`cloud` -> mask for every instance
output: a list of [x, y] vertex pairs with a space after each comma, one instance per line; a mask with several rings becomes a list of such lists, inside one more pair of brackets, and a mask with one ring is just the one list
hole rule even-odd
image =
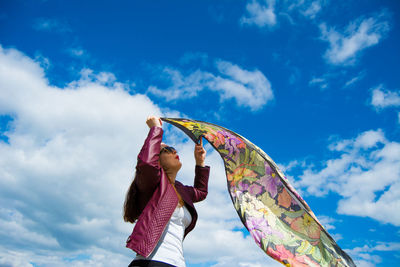
[[175, 100], [175, 101], [188, 99], [196, 97], [202, 91], [206, 89], [218, 93], [221, 101], [222, 102], [232, 99], [235, 100], [238, 106], [250, 108], [253, 111], [259, 110], [274, 98], [270, 83], [263, 73], [258, 70], [249, 71], [227, 61], [217, 60], [215, 63], [218, 73], [216, 74], [200, 70], [195, 71], [186, 75], [183, 74], [178, 70], [167, 67], [163, 69], [163, 73], [166, 79], [170, 80], [172, 85], [165, 89], [160, 89], [155, 86], [149, 86], [148, 92], [163, 98], [168, 101]]
[[305, 17], [309, 17], [310, 19], [314, 19], [321, 9], [321, 1], [313, 1], [302, 13]]
[[169, 88], [165, 89], [160, 89], [156, 86], [149, 86], [148, 92], [152, 94], [163, 98], [167, 101], [176, 100], [183, 100], [195, 97], [207, 86], [208, 82], [215, 77], [210, 73], [204, 72], [200, 70], [195, 71], [186, 76], [178, 70], [169, 67], [165, 67], [162, 71], [162, 77], [165, 77], [165, 79], [170, 81], [172, 84]]
[[352, 86], [356, 83], [363, 79], [365, 76], [365, 72], [360, 72], [358, 75], [349, 80], [345, 83], [344, 88], [346, 88]]
[[288, 11], [292, 11], [296, 10], [303, 16], [309, 19], [315, 19], [316, 15], [321, 11], [325, 3], [325, 1], [319, 0], [309, 1], [311, 0], [299, 0], [297, 1], [290, 1], [291, 4], [287, 7]]
[[23, 251], [8, 250], [3, 248], [0, 253], [0, 266], [8, 267], [32, 267], [36, 266], [51, 267], [68, 267], [72, 266], [76, 267], [93, 266], [99, 267], [116, 266], [128, 266], [131, 259], [124, 255], [113, 253], [105, 249], [94, 248], [74, 253], [52, 251], [51, 256], [41, 253], [35, 253], [27, 250]]
[[315, 86], [319, 86], [321, 90], [323, 90], [327, 88], [328, 86], [328, 82], [326, 78], [318, 78], [314, 77], [309, 81], [309, 85]]
[[[114, 228], [127, 229], [120, 219], [120, 208], [125, 190], [132, 174], [132, 162], [135, 157], [130, 151], [137, 151], [140, 144], [131, 140], [143, 140], [146, 133], [146, 129], [136, 129], [135, 125], [142, 124], [147, 114], [156, 113], [160, 114], [160, 110], [146, 96], [140, 95], [131, 96], [117, 83], [112, 82], [113, 75], [101, 73], [94, 77], [87, 70], [83, 74], [82, 79], [69, 85], [65, 88], [59, 88], [49, 85], [39, 64], [14, 49], [5, 50], [1, 48], [0, 105], [0, 112], [13, 118], [9, 131], [4, 134], [8, 137], [8, 143], [0, 142], [1, 202], [12, 210], [1, 212], [3, 224], [10, 229], [20, 229], [19, 233], [27, 233], [23, 237], [14, 239], [15, 246], [31, 247], [34, 251], [48, 248], [48, 246], [79, 249], [89, 244], [96, 243], [115, 251], [118, 245], [114, 243], [110, 244], [109, 237], [114, 236], [123, 240], [124, 234]], [[8, 240], [9, 234], [2, 232], [3, 240]], [[29, 240], [28, 233], [33, 236]]]
[[246, 13], [248, 13], [239, 20], [242, 25], [255, 25], [259, 27], [266, 27], [264, 26], [273, 27], [276, 23], [276, 16], [274, 12], [275, 0], [269, 0], [261, 1], [253, 0], [246, 4]]
[[[334, 225], [334, 224], [336, 221], [336, 219], [327, 216], [321, 215], [318, 217], [319, 222], [323, 225], [326, 230], [332, 230], [336, 228]], [[335, 240], [337, 240], [336, 237]]]
[[46, 18], [39, 18], [35, 20], [33, 24], [33, 28], [38, 31], [45, 31], [50, 32], [63, 33], [72, 32], [72, 31], [69, 25], [65, 22], [56, 19]]
[[[133, 252], [123, 246], [133, 226], [122, 221], [122, 205], [125, 193], [132, 179], [136, 156], [148, 132], [144, 122], [147, 115], [151, 114], [180, 116], [179, 112], [172, 110], [166, 114], [145, 95], [128, 93], [128, 85], [119, 82], [113, 73], [82, 69], [80, 80], [72, 81], [62, 89], [50, 84], [40, 63], [14, 49], [3, 49], [0, 45], [0, 114], [11, 118], [2, 134], [8, 137], [0, 142], [0, 203], [0, 266], [127, 266], [134, 256]], [[226, 192], [226, 180], [223, 164], [219, 155], [208, 146], [207, 164], [212, 163], [209, 197], [197, 206], [199, 217], [198, 226], [186, 239], [184, 245], [186, 261], [208, 265], [225, 266], [234, 263], [244, 266], [279, 265], [258, 248], [248, 234], [244, 234], [242, 225]], [[172, 129], [164, 136], [167, 143], [175, 143], [184, 164], [178, 179], [187, 184], [193, 184], [193, 142], [182, 140], [183, 133]], [[220, 62], [221, 73], [244, 83], [257, 78], [247, 76], [247, 72], [225, 62]]]
[[[321, 91], [328, 89], [332, 83], [338, 80], [343, 76], [343, 72], [327, 72], [319, 76], [312, 76], [311, 80], [308, 82], [309, 86], [318, 87], [322, 90]], [[353, 83], [357, 81], [355, 80], [354, 80]]]
[[295, 24], [291, 14], [300, 14], [302, 18], [310, 19], [314, 19], [317, 15], [322, 9], [325, 4], [325, 1], [319, 0], [309, 0], [287, 1], [263, 0], [252, 0], [246, 4], [246, 10], [244, 15], [240, 19], [240, 24], [248, 26], [255, 26], [261, 28], [271, 28], [275, 27], [278, 23], [278, 16], [284, 17], [289, 20], [290, 24]]
[[342, 33], [338, 32], [336, 29], [329, 27], [324, 23], [320, 25], [321, 35], [321, 39], [329, 43], [329, 47], [324, 56], [329, 64], [340, 65], [354, 64], [360, 52], [366, 48], [377, 45], [389, 30], [389, 23], [385, 20], [385, 14], [381, 13], [379, 16], [362, 19], [358, 19], [350, 23]]
[[217, 67], [219, 71], [224, 77], [217, 77], [211, 84], [212, 90], [221, 92], [221, 96], [222, 100], [233, 98], [235, 99], [239, 106], [246, 106], [254, 110], [260, 109], [269, 101], [273, 99], [273, 94], [270, 83], [266, 77], [258, 70], [251, 71], [245, 70], [236, 65], [226, 61], [217, 61]]
[[398, 216], [392, 211], [400, 208], [400, 143], [392, 141], [386, 139], [382, 130], [371, 130], [362, 133], [353, 139], [340, 140], [331, 144], [330, 149], [335, 156], [324, 161], [321, 168], [313, 167], [310, 166], [304, 169], [295, 184], [295, 185], [310, 194], [317, 196], [323, 196], [332, 191], [342, 197], [338, 204], [337, 212], [341, 214], [369, 217], [384, 223], [389, 223], [398, 226], [400, 225], [400, 215]]
[[86, 58], [88, 57], [88, 53], [84, 49], [80, 47], [75, 47], [77, 48], [71, 48], [66, 50], [67, 53], [71, 56], [77, 58]]
[[400, 92], [394, 91], [384, 90], [386, 89], [382, 86], [384, 85], [379, 85], [379, 86], [373, 89], [372, 92], [371, 105], [375, 107], [377, 110], [390, 107], [396, 107], [400, 106]]
[[359, 266], [374, 266], [382, 261], [381, 257], [377, 255], [373, 255], [373, 253], [380, 252], [398, 252], [400, 249], [400, 243], [396, 242], [373, 242], [376, 243], [372, 246], [368, 245], [364, 245], [363, 247], [357, 247], [346, 251], [355, 258], [357, 258], [358, 259], [354, 262]]
[[[90, 247], [103, 248], [116, 258], [125, 260], [116, 265], [127, 264], [130, 258], [123, 248], [124, 241], [129, 233], [131, 226], [123, 223], [121, 217], [121, 207], [126, 189], [129, 184], [135, 157], [133, 152], [138, 150], [146, 134], [146, 128], [137, 126], [142, 125], [147, 114], [161, 114], [160, 109], [145, 95], [129, 95], [110, 72], [95, 74], [89, 70], [83, 70], [81, 79], [71, 83], [65, 88], [57, 88], [49, 84], [39, 63], [24, 55], [17, 50], [0, 48], [0, 114], [11, 116], [10, 126], [5, 134], [8, 138], [8, 142], [0, 142], [0, 180], [1, 201], [4, 205], [0, 212], [1, 239], [8, 242], [1, 242], [0, 246], [6, 247], [3, 251], [20, 251], [32, 263], [34, 258], [48, 266], [57, 266], [47, 262], [51, 257], [38, 257], [45, 252], [61, 262], [66, 254], [88, 253]], [[1, 254], [1, 259], [10, 259], [14, 253]], [[92, 265], [102, 266], [93, 262], [94, 255], [90, 253]], [[16, 262], [14, 266], [24, 266]]]

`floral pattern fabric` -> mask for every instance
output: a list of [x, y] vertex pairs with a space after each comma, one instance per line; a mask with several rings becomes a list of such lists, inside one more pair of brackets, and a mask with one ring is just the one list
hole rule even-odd
[[241, 220], [259, 247], [274, 259], [286, 266], [355, 266], [351, 258], [338, 246], [334, 240], [322, 226], [307, 204], [290, 184], [287, 179], [268, 155], [259, 148], [243, 137], [231, 131], [219, 126], [205, 122], [183, 119], [162, 118], [163, 120], [183, 130], [196, 144], [202, 135], [217, 150], [223, 159], [227, 178], [228, 190], [235, 208]]

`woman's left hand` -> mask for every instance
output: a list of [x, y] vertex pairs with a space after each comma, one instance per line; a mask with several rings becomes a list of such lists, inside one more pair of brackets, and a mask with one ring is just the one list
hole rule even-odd
[[200, 137], [200, 143], [195, 145], [194, 154], [195, 159], [196, 163], [196, 165], [203, 167], [205, 166], [205, 163], [204, 163], [206, 155], [206, 151], [203, 147], [202, 137]]

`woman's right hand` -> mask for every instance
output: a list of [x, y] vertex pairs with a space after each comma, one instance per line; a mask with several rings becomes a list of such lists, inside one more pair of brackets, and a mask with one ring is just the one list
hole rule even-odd
[[146, 124], [147, 124], [149, 128], [151, 128], [155, 126], [158, 127], [162, 127], [162, 122], [160, 118], [156, 116], [149, 116], [146, 120]]

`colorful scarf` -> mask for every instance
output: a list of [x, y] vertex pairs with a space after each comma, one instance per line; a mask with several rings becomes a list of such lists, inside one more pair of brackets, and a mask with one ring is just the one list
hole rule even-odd
[[258, 246], [270, 256], [276, 260], [287, 266], [355, 266], [352, 260], [337, 244], [320, 223], [307, 204], [292, 186], [271, 158], [259, 148], [243, 137], [231, 131], [219, 126], [205, 122], [183, 119], [162, 118], [163, 121], [170, 123], [185, 132], [197, 144], [202, 135], [217, 150], [224, 162], [229, 193], [235, 208], [241, 220], [254, 239]]

